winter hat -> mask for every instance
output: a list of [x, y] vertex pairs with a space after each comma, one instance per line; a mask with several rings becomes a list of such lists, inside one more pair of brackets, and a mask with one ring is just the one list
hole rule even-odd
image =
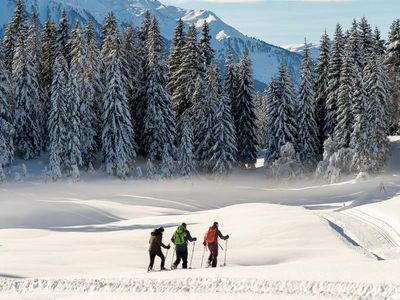
[[187, 226], [187, 224], [186, 223], [182, 223], [181, 226], [183, 226], [185, 229]]
[[218, 225], [218, 222], [214, 222], [213, 225], [213, 227], [218, 227], [219, 223]]
[[161, 226], [158, 230], [161, 232], [164, 232], [164, 228], [162, 227]]

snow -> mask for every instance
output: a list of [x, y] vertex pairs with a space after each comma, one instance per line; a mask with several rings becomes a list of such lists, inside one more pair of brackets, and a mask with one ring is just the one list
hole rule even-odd
[[[289, 183], [285, 182], [266, 181], [262, 176], [263, 169], [258, 169], [256, 176], [237, 171], [225, 181], [213, 181], [203, 178], [192, 181], [173, 180], [156, 182], [133, 180], [121, 181], [98, 172], [83, 174], [81, 182], [73, 184], [66, 180], [45, 185], [38, 177], [44, 164], [37, 161], [26, 161], [28, 175], [20, 182], [11, 181], [0, 186], [0, 249], [2, 264], [0, 275], [0, 299], [101, 299], [177, 299], [183, 297], [194, 299], [304, 299], [400, 299], [400, 234], [400, 199], [398, 195], [400, 184], [398, 161], [400, 137], [391, 138], [393, 149], [392, 158], [385, 174], [380, 177], [357, 182], [351, 178], [339, 184], [325, 185], [315, 181]], [[191, 233], [200, 239], [214, 220], [219, 221], [223, 233], [231, 236], [228, 243], [227, 268], [200, 269], [203, 247], [200, 241], [196, 242], [192, 270], [147, 273], [147, 243], [150, 231], [158, 226], [165, 226], [164, 242], [168, 242], [178, 224], [186, 222]], [[18, 161], [11, 172], [20, 172], [22, 162]], [[385, 182], [386, 192], [380, 192], [378, 186], [381, 181]], [[171, 263], [171, 250], [167, 258], [167, 268]], [[225, 253], [221, 250], [219, 259], [221, 264]]]
[[224, 32], [226, 31], [222, 30], [216, 35], [216, 39], [220, 41], [224, 39], [226, 39], [230, 37]]

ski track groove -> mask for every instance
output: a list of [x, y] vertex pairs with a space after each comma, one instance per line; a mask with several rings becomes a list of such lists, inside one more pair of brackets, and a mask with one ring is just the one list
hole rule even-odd
[[371, 227], [385, 240], [387, 244], [394, 248], [399, 247], [399, 243], [397, 243], [396, 239], [393, 237], [391, 231], [397, 234], [395, 229], [385, 222], [375, 217], [369, 215], [359, 210], [354, 209], [351, 211], [343, 211], [342, 213], [361, 222], [366, 224]]
[[59, 294], [115, 293], [211, 293], [272, 295], [313, 296], [318, 297], [371, 300], [383, 300], [400, 299], [400, 285], [347, 282], [311, 281], [274, 281], [259, 279], [211, 278], [197, 277], [182, 279], [20, 279], [14, 279], [0, 278], [0, 294]]

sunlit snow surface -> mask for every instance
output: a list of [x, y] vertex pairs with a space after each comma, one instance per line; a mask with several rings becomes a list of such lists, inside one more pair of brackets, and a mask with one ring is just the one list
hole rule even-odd
[[[202, 177], [190, 183], [178, 180], [154, 182], [131, 180], [123, 182], [100, 173], [84, 174], [81, 183], [73, 184], [68, 181], [44, 184], [38, 177], [44, 161], [27, 162], [28, 176], [21, 182], [12, 181], [0, 186], [0, 256], [1, 262], [0, 299], [180, 299], [184, 297], [197, 299], [400, 299], [400, 235], [400, 199], [397, 195], [400, 189], [399, 165], [400, 139], [392, 138], [393, 154], [386, 173], [378, 178], [358, 183], [349, 177], [343, 184], [327, 185], [317, 181], [291, 183], [267, 180], [262, 169], [252, 172], [238, 171], [230, 178], [221, 182]], [[175, 227], [182, 222], [186, 222], [191, 233], [201, 240], [208, 226], [218, 220], [223, 233], [231, 236], [228, 245], [227, 267], [214, 269], [200, 268], [203, 247], [200, 241], [196, 243], [191, 270], [147, 273], [148, 255], [147, 251], [149, 234], [154, 227], [162, 226], [166, 228], [164, 240], [168, 243]], [[381, 192], [378, 187], [382, 180], [387, 192]], [[172, 255], [170, 250], [167, 259], [167, 268], [171, 263]], [[18, 161], [12, 172], [18, 172], [20, 166]], [[220, 263], [225, 254], [221, 250]]]

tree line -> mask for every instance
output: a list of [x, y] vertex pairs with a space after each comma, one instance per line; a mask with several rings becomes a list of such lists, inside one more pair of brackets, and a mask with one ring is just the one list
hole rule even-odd
[[[269, 85], [264, 95], [258, 95], [253, 89], [252, 66], [248, 51], [236, 62], [232, 52], [228, 50], [224, 71], [215, 64], [208, 24], [204, 22], [200, 34], [193, 24], [186, 31], [182, 19], [177, 22], [168, 58], [164, 52], [164, 44], [157, 19], [146, 13], [139, 29], [128, 24], [123, 35], [112, 12], [104, 20], [99, 39], [93, 22], [88, 20], [83, 29], [76, 23], [72, 28], [64, 11], [58, 24], [49, 19], [41, 26], [35, 13], [28, 19], [21, 3], [17, 1], [15, 12], [5, 31], [0, 53], [0, 172], [2, 180], [14, 157], [33, 160], [45, 152], [49, 157], [49, 163], [44, 173], [45, 179], [56, 181], [66, 175], [78, 181], [81, 170], [104, 169], [107, 173], [124, 179], [134, 171], [136, 177], [169, 178], [176, 175], [190, 177], [198, 173], [229, 174], [235, 166], [254, 169], [260, 147], [266, 148], [266, 169], [274, 176], [295, 177], [316, 172], [331, 180], [346, 172], [360, 171], [376, 173], [383, 169], [389, 150], [388, 132], [398, 130], [398, 102], [400, 21], [395, 21], [386, 47], [377, 30], [372, 31], [365, 17], [345, 33], [338, 24], [333, 44], [325, 32], [321, 44], [321, 53], [315, 69], [306, 46], [302, 63], [299, 89], [293, 86], [293, 81], [283, 60], [278, 72]], [[137, 161], [147, 161], [144, 172], [137, 165]]]

